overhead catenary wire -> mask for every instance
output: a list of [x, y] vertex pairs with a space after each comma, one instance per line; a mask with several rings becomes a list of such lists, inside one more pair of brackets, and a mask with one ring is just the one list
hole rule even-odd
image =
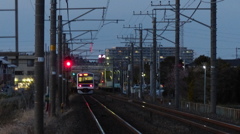
[[[74, 48], [73, 46], [74, 42], [72, 42], [72, 33], [71, 22], [74, 22], [70, 20], [69, 6], [69, 2], [70, 1], [66, 0], [67, 12], [67, 19], [69, 32], [70, 38], [70, 43], [72, 46], [71, 52], [75, 52], [73, 51], [81, 47], [83, 47], [87, 45], [91, 42], [91, 45], [93, 45], [94, 40], [96, 40], [99, 32], [100, 32], [103, 26], [104, 24], [105, 26], [105, 23], [107, 15], [108, 9], [110, 2], [110, 0], [107, 0], [106, 8], [104, 8], [102, 13], [102, 17], [101, 17], [102, 19], [95, 33], [93, 34], [94, 33], [90, 32], [90, 36], [91, 37], [89, 43], [84, 43], [80, 46], [75, 49]], [[93, 9], [87, 12], [88, 13], [89, 13], [95, 9]]]
[[[70, 19], [68, 18], [70, 18], [69, 13], [69, 9], [68, 0], [66, 0], [67, 12], [67, 17], [69, 24], [68, 22], [69, 33], [70, 31], [69, 35], [70, 33], [70, 39], [73, 39], [72, 38], [71, 25]], [[72, 40], [70, 40], [72, 47], [73, 50], [73, 45]]]
[[101, 29], [105, 23], [105, 21], [107, 14], [109, 6], [110, 0], [108, 0], [106, 5], [106, 9], [104, 10], [103, 8], [102, 21], [103, 22], [101, 22], [95, 35], [92, 40], [92, 43], [93, 41], [97, 36]]

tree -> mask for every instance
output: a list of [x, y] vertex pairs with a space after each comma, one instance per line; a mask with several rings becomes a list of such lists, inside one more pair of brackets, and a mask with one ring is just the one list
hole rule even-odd
[[[175, 85], [175, 72], [174, 68], [175, 62], [175, 57], [166, 57], [162, 63], [161, 61], [160, 72], [161, 83], [164, 84], [164, 88], [166, 93], [165, 94], [169, 95], [167, 96], [172, 96], [174, 95]], [[186, 78], [187, 74], [186, 70], [183, 69], [183, 64], [181, 60], [180, 59], [179, 66], [179, 75], [180, 77], [179, 82], [181, 93], [185, 96], [187, 88], [187, 85], [185, 81], [185, 76]]]
[[[239, 81], [240, 77], [240, 67], [235, 68], [233, 67], [228, 63], [225, 60], [219, 59], [217, 61], [217, 103], [220, 104], [239, 103], [240, 101], [239, 97], [240, 95], [240, 91], [239, 89], [240, 85]], [[186, 79], [187, 85], [188, 93], [187, 93], [189, 101], [202, 102], [203, 102], [203, 83], [204, 77], [203, 79], [204, 73], [204, 69], [202, 68], [203, 64], [207, 66], [207, 72], [206, 76], [207, 83], [206, 87], [207, 95], [207, 101], [210, 96], [210, 77], [211, 79], [210, 72], [210, 58], [203, 55], [202, 55], [195, 59], [193, 63], [188, 66], [187, 69], [189, 73]]]
[[218, 80], [217, 93], [217, 103], [224, 104], [235, 103], [239, 102], [239, 77], [240, 79], [239, 70], [239, 66], [238, 68], [234, 68], [229, 65], [231, 64], [229, 64], [223, 60], [219, 59], [218, 62], [219, 67], [218, 68], [218, 77], [217, 82]]
[[210, 65], [210, 58], [206, 56], [202, 55], [199, 56], [199, 57], [195, 59], [193, 63], [197, 66], [202, 66], [203, 64], [204, 63], [208, 63], [206, 64]]
[[150, 65], [148, 64], [144, 64], [144, 69], [145, 77], [144, 78], [145, 82], [149, 84], [150, 82]]
[[167, 57], [164, 59], [165, 60], [161, 62], [160, 69], [160, 76], [161, 74], [160, 79], [162, 80], [159, 80], [163, 83], [162, 84], [166, 85], [164, 84], [168, 81], [168, 77], [167, 79], [169, 73], [173, 71], [174, 67], [175, 59], [175, 57], [171, 56], [173, 57]]

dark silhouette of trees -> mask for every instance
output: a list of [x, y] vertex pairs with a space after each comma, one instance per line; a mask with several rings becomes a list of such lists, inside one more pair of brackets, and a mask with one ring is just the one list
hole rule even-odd
[[[165, 60], [161, 62], [160, 69], [160, 75], [161, 82], [164, 86], [164, 96], [172, 97], [174, 96], [175, 84], [175, 73], [174, 69], [175, 63], [175, 57], [168, 57], [164, 59]], [[178, 63], [180, 81], [179, 82], [181, 94], [181, 97], [185, 97], [187, 93], [187, 85], [185, 81], [187, 74], [188, 70], [187, 72], [184, 68], [184, 64], [182, 60], [179, 60], [179, 65]]]
[[[195, 102], [203, 103], [204, 95], [204, 70], [203, 65], [207, 66], [206, 67], [206, 103], [210, 102], [211, 78], [210, 73], [211, 69], [210, 64], [210, 57], [205, 56], [201, 55], [193, 61], [193, 63], [186, 65], [180, 60], [178, 67], [179, 67], [179, 75], [180, 79], [179, 83], [181, 99], [184, 100]], [[236, 67], [231, 66], [229, 63], [222, 59], [218, 59], [217, 66], [217, 104], [227, 104], [240, 103], [240, 66]], [[174, 64], [175, 66], [175, 57], [166, 57], [160, 64], [160, 83], [164, 85], [164, 90], [163, 97], [174, 97], [175, 83]], [[150, 82], [150, 64], [144, 64], [145, 81], [148, 85]], [[138, 84], [141, 76], [139, 70], [139, 66], [135, 66], [134, 70], [136, 74], [140, 74], [134, 76], [134, 82]]]
[[223, 60], [219, 59], [218, 62], [219, 67], [218, 70], [219, 73], [218, 74], [217, 99], [217, 103], [221, 104], [238, 103], [240, 102], [240, 98], [239, 100], [240, 94], [240, 67], [238, 66], [237, 68], [229, 66], [231, 65], [229, 64]]
[[[240, 101], [239, 97], [240, 95], [240, 66], [236, 67], [231, 66], [229, 63], [224, 60], [220, 59], [218, 59], [217, 66], [217, 104], [226, 104], [239, 103]], [[188, 100], [198, 102], [203, 102], [203, 83], [204, 77], [203, 79], [204, 73], [202, 68], [203, 64], [207, 66], [207, 95], [207, 102], [211, 101], [210, 100], [210, 77], [211, 79], [210, 72], [211, 70], [209, 64], [210, 66], [210, 58], [202, 55], [200, 56], [194, 60], [193, 64], [187, 69], [190, 73], [189, 72], [187, 80], [188, 86], [188, 94], [193, 96], [188, 96]]]
[[[210, 73], [211, 69], [210, 64], [210, 58], [206, 56], [202, 55], [195, 59], [193, 63], [186, 65], [186, 68], [182, 68], [179, 64], [180, 74], [180, 91], [182, 99], [190, 101], [203, 103], [204, 89], [204, 72], [203, 65], [207, 66], [206, 67], [206, 102], [209, 103], [210, 99], [210, 93], [211, 87], [210, 82], [211, 78]], [[240, 66], [235, 67], [230, 65], [229, 63], [222, 59], [218, 59], [217, 66], [217, 104], [227, 104], [240, 103]], [[161, 77], [161, 82], [164, 86], [164, 96], [174, 96], [174, 90], [175, 86], [174, 81], [175, 77], [174, 76], [174, 57], [168, 57], [163, 61], [161, 62], [160, 71]]]

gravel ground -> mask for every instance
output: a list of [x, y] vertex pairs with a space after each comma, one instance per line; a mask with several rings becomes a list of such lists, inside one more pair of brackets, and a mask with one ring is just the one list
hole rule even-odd
[[89, 113], [84, 106], [86, 104], [82, 104], [85, 102], [80, 101], [78, 101], [82, 99], [78, 99], [79, 96], [78, 95], [74, 95], [70, 97], [70, 107], [63, 113], [56, 117], [51, 118], [50, 117], [49, 122], [46, 123], [45, 133], [48, 134], [74, 134], [85, 133], [94, 134], [98, 132], [98, 131], [96, 128], [96, 124], [91, 121], [92, 119], [86, 114], [90, 114]]
[[[151, 113], [146, 114], [144, 111], [140, 111], [136, 109], [130, 105], [126, 105], [118, 102], [119, 101], [115, 101], [109, 100], [104, 97], [100, 98], [103, 102], [105, 104], [110, 108], [112, 109], [123, 118], [127, 120], [130, 124], [134, 124], [135, 127], [142, 132], [148, 134], [176, 134], [174, 133], [183, 134], [191, 134], [193, 133], [198, 134], [203, 133], [197, 129], [192, 127], [186, 126], [180, 123], [167, 118], [162, 117], [155, 115], [149, 114]], [[94, 125], [95, 124], [90, 125], [86, 125], [90, 119], [86, 119], [87, 116], [84, 116], [85, 113], [80, 114], [82, 109], [78, 107], [78, 108], [74, 107], [75, 104], [79, 104], [81, 102], [78, 102], [76, 98], [72, 97], [70, 100], [70, 105], [74, 106], [69, 109], [63, 114], [58, 117], [51, 120], [48, 124], [45, 130], [46, 133], [67, 134], [77, 134], [80, 132], [88, 132], [89, 134], [93, 134], [97, 132], [95, 131], [91, 131], [93, 127], [89, 127]], [[238, 121], [234, 121], [230, 119], [212, 114], [207, 114], [197, 113], [194, 111], [184, 111], [187, 112], [192, 113], [204, 116], [211, 118], [220, 120], [231, 123], [239, 124], [239, 122]], [[168, 107], [174, 108], [174, 106], [170, 106], [166, 105]], [[156, 104], [157, 104], [161, 102], [157, 102]], [[145, 99], [147, 98], [149, 97], [145, 97]]]
[[[142, 111], [139, 111], [139, 109], [134, 107], [130, 105], [128, 105], [118, 101], [114, 101], [110, 99], [103, 97], [98, 97], [105, 105], [119, 115], [124, 119], [135, 127], [141, 132], [145, 134], [172, 134], [176, 133], [181, 134], [189, 134], [196, 133], [194, 134], [202, 133], [197, 131], [195, 130], [197, 129], [182, 124], [173, 120], [146, 112]], [[85, 117], [89, 117], [90, 116], [85, 116], [83, 115], [88, 114], [80, 107], [79, 106], [81, 102], [78, 102], [79, 98], [78, 100], [76, 96], [71, 98], [70, 101], [71, 107], [64, 113], [58, 117], [52, 118], [46, 125], [45, 132], [48, 134], [75, 134], [87, 132], [89, 134], [93, 134], [97, 133], [93, 129], [94, 124], [89, 124], [91, 119]], [[111, 127], [111, 122], [109, 122], [109, 127]], [[74, 104], [78, 104], [79, 105], [74, 105]], [[120, 131], [119, 134], [121, 134]]]
[[[78, 134], [82, 132], [87, 132], [90, 134], [94, 134], [98, 131], [92, 128], [96, 124], [91, 124], [89, 116], [83, 116], [87, 114], [83, 109], [84, 108], [77, 106], [80, 102], [73, 96], [70, 97], [70, 102], [71, 106], [62, 113], [55, 117], [50, 117], [46, 114], [44, 119], [45, 123], [45, 128], [44, 132], [47, 134]], [[129, 123], [134, 124], [135, 122], [135, 126], [144, 133], [151, 134], [159, 133], [163, 134], [182, 133], [193, 133], [190, 127], [183, 126], [182, 124], [174, 124], [169, 120], [164, 120], [164, 118], [149, 114], [144, 116], [144, 113], [135, 109], [130, 106], [116, 103], [118, 101], [113, 101], [105, 100], [105, 103], [110, 103], [109, 107], [113, 107], [113, 109], [117, 110], [120, 115], [127, 119], [129, 119]], [[0, 133], [3, 134], [33, 134], [33, 122], [34, 124], [33, 112], [30, 114], [25, 109], [26, 116], [18, 116], [27, 118], [23, 120], [19, 118], [14, 119], [8, 122], [12, 123], [4, 126], [0, 124]], [[221, 120], [226, 122], [233, 123], [240, 125], [239, 121], [234, 121], [230, 119], [212, 114], [207, 114], [197, 113], [194, 111], [184, 111], [197, 114], [211, 118]], [[150, 117], [156, 120], [150, 120], [149, 116]], [[159, 124], [155, 126], [151, 124]], [[32, 109], [29, 109], [29, 111], [33, 111]], [[173, 106], [170, 107], [174, 108]]]

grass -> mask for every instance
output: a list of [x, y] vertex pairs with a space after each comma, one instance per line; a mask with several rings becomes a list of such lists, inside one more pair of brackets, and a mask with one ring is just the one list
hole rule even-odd
[[21, 110], [17, 110], [17, 112], [15, 114], [15, 118], [11, 120], [9, 120], [6, 124], [2, 124], [2, 126], [0, 126], [0, 133], [3, 134], [29, 134], [33, 133], [34, 114], [34, 110], [32, 109], [30, 110], [24, 110], [26, 111]]
[[28, 91], [25, 92], [20, 94], [17, 94], [12, 96], [8, 96], [0, 95], [0, 134], [33, 134], [34, 112], [32, 104], [33, 106], [33, 101], [31, 97], [32, 96], [32, 92]]

